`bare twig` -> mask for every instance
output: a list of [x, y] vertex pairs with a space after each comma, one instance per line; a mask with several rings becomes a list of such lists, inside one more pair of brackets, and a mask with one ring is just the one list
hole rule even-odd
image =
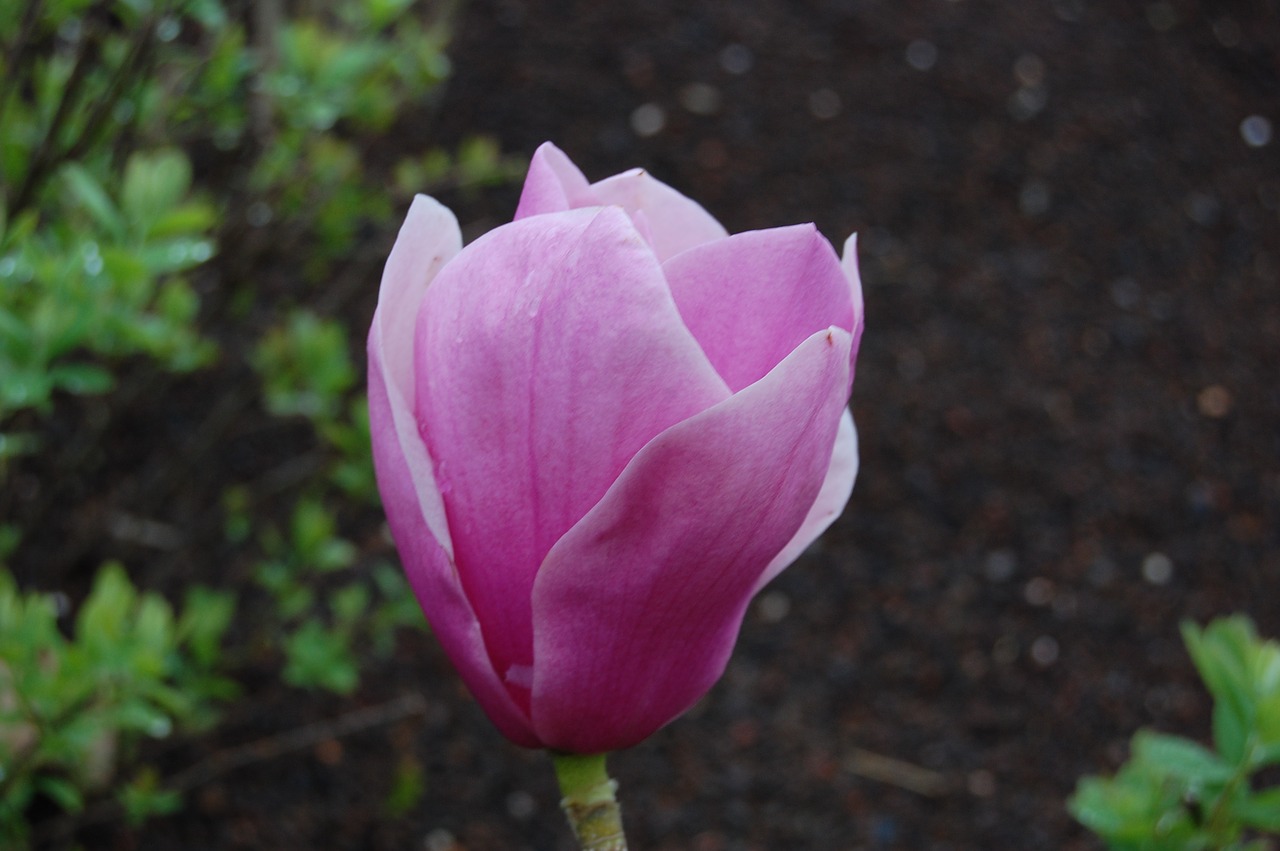
[[270, 84], [271, 78], [280, 65], [280, 39], [284, 14], [279, 0], [259, 0], [252, 5], [253, 19], [253, 40], [257, 61], [251, 107], [255, 140], [264, 149], [268, 147], [274, 138], [274, 102]]
[[[358, 709], [337, 717], [320, 721], [218, 752], [168, 777], [159, 784], [159, 789], [183, 793], [188, 792], [233, 771], [255, 764], [272, 760], [313, 747], [323, 742], [387, 725], [426, 712], [426, 700], [418, 694], [408, 694], [379, 705]], [[65, 815], [38, 826], [35, 832], [38, 844], [65, 842], [84, 826], [112, 821], [121, 817], [123, 808], [117, 801], [108, 799], [93, 804], [77, 815]]]
[[904, 789], [926, 797], [937, 797], [945, 793], [952, 785], [945, 775], [895, 758], [855, 748], [844, 764], [845, 769], [853, 774]]
[[100, 44], [95, 32], [83, 34], [71, 73], [62, 88], [60, 99], [47, 127], [42, 144], [33, 149], [32, 156], [22, 182], [11, 203], [10, 215], [14, 215], [28, 206], [48, 174], [56, 167], [62, 158], [55, 152], [58, 148], [58, 137], [74, 103], [79, 100], [81, 89], [98, 59]]
[[[154, 31], [156, 18], [153, 13], [136, 31], [127, 55], [109, 81], [106, 91], [96, 98], [90, 113], [73, 141], [64, 148], [59, 143], [58, 137], [71, 110], [81, 99], [81, 90], [85, 81], [98, 62], [102, 38], [97, 31], [88, 32], [84, 37], [71, 74], [63, 89], [61, 98], [47, 130], [42, 144], [35, 149], [31, 163], [13, 200], [10, 215], [31, 205], [44, 180], [64, 162], [72, 161], [84, 155], [102, 133], [128, 85], [142, 76], [155, 46]], [[104, 1], [85, 15], [86, 21], [95, 22], [105, 14], [109, 4]]]
[[204, 785], [220, 776], [249, 765], [270, 760], [312, 747], [322, 742], [390, 724], [408, 717], [425, 713], [426, 701], [419, 694], [408, 694], [383, 704], [352, 711], [344, 715], [310, 724], [217, 753], [173, 775], [162, 784], [163, 788], [183, 792]]
[[106, 92], [96, 101], [93, 111], [85, 122], [77, 139], [69, 147], [62, 157], [63, 161], [74, 161], [90, 150], [106, 127], [107, 123], [129, 83], [145, 78], [156, 47], [155, 29], [158, 17], [154, 12], [137, 28], [129, 53], [112, 79]]
[[10, 95], [19, 87], [19, 71], [24, 68], [34, 44], [33, 34], [43, 6], [42, 0], [28, 0], [14, 43], [5, 47], [5, 53], [8, 58], [8, 65], [4, 76], [0, 83], [0, 118], [2, 118]]

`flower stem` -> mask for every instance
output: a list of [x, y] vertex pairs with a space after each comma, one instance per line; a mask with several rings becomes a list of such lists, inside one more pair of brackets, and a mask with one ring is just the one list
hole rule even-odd
[[605, 764], [607, 754], [584, 755], [561, 753], [552, 753], [552, 759], [563, 797], [561, 804], [583, 851], [627, 851], [620, 810], [615, 795], [618, 784], [608, 776]]

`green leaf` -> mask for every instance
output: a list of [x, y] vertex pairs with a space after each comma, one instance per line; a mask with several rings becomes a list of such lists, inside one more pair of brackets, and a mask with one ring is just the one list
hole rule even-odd
[[218, 30], [227, 25], [227, 14], [221, 2], [217, 0], [190, 0], [186, 10], [207, 30]]
[[1262, 830], [1280, 832], [1280, 786], [1253, 794], [1247, 798], [1232, 805], [1232, 811], [1237, 818], [1247, 826]]
[[1280, 744], [1280, 643], [1270, 640], [1255, 646], [1252, 666], [1254, 686], [1257, 694], [1256, 715], [1256, 729], [1260, 742], [1265, 746]]
[[150, 291], [153, 280], [153, 276], [136, 248], [124, 248], [116, 246], [104, 246], [101, 250], [101, 258], [104, 272], [109, 279], [119, 285], [123, 285], [130, 291], [141, 289], [143, 296], [142, 301]]
[[1280, 694], [1280, 645], [1273, 641], [1265, 641], [1254, 645], [1252, 665], [1254, 682], [1259, 694]]
[[350, 566], [354, 561], [358, 552], [355, 546], [351, 542], [340, 539], [332, 539], [325, 542], [315, 551], [312, 566], [322, 572], [330, 572]]
[[188, 645], [195, 660], [204, 667], [211, 667], [216, 663], [221, 650], [222, 638], [234, 615], [236, 603], [233, 593], [194, 586], [187, 591], [181, 616], [177, 626], [177, 637]]
[[136, 698], [124, 701], [114, 713], [116, 723], [124, 730], [136, 731], [152, 738], [163, 738], [170, 734], [173, 728], [173, 719], [166, 713], [145, 700]]
[[1203, 680], [1215, 698], [1219, 700], [1233, 700], [1243, 707], [1248, 705], [1250, 697], [1250, 678], [1248, 668], [1251, 646], [1257, 639], [1250, 621], [1240, 616], [1216, 620], [1202, 631], [1189, 621], [1182, 625], [1182, 634], [1189, 653]]
[[295, 549], [304, 559], [313, 557], [316, 551], [334, 535], [335, 525], [332, 516], [322, 503], [314, 499], [301, 499], [296, 506], [292, 520], [292, 538]]
[[158, 774], [154, 768], [144, 767], [136, 777], [119, 792], [119, 799], [125, 810], [127, 819], [131, 825], [137, 826], [153, 815], [163, 815], [175, 812], [181, 807], [182, 799], [180, 793], [161, 788]]
[[10, 220], [7, 225], [7, 229], [0, 241], [0, 246], [17, 246], [28, 242], [39, 226], [39, 218], [34, 210], [29, 210], [21, 213], [15, 218]]
[[421, 762], [410, 752], [401, 755], [392, 783], [392, 787], [384, 803], [384, 807], [388, 816], [395, 818], [402, 817], [417, 808], [426, 793], [425, 773]]
[[70, 363], [53, 366], [49, 372], [50, 381], [55, 386], [76, 395], [95, 395], [105, 393], [113, 387], [114, 380], [110, 372], [96, 365], [80, 363]]
[[1238, 764], [1245, 756], [1249, 734], [1249, 723], [1242, 717], [1238, 708], [1225, 701], [1221, 701], [1214, 704], [1212, 716], [1213, 739], [1216, 748], [1226, 760]]
[[1226, 782], [1234, 775], [1234, 768], [1211, 751], [1191, 741], [1182, 738], [1146, 730], [1136, 733], [1133, 742], [1133, 752], [1136, 759], [1170, 777], [1197, 784]]
[[132, 636], [137, 644], [133, 664], [137, 671], [151, 677], [160, 677], [165, 673], [166, 659], [175, 642], [172, 608], [163, 598], [153, 594], [143, 596], [133, 615]]
[[1213, 726], [1215, 747], [1227, 761], [1237, 764], [1244, 758], [1246, 745], [1256, 718], [1257, 706], [1250, 668], [1257, 638], [1251, 622], [1242, 616], [1218, 619], [1202, 630], [1189, 622], [1182, 624], [1182, 634], [1188, 651], [1204, 682], [1215, 699]]
[[84, 808], [84, 800], [80, 790], [68, 780], [50, 775], [46, 775], [35, 778], [34, 784], [37, 791], [49, 797], [65, 811], [72, 813], [79, 813]]
[[15, 374], [6, 375], [4, 382], [0, 382], [0, 410], [32, 407], [43, 408], [47, 403], [52, 387], [49, 383], [49, 375], [37, 373], [31, 370], [23, 370]]
[[[21, 540], [22, 536], [21, 529], [16, 524], [0, 523], [0, 567], [4, 565], [4, 560], [15, 551]], [[6, 436], [0, 432], [0, 459], [5, 458], [5, 450]], [[0, 624], [5, 620], [0, 618]], [[0, 587], [0, 592], [4, 591]]]
[[186, 270], [205, 262], [213, 256], [214, 250], [213, 243], [209, 240], [182, 236], [150, 242], [136, 251], [136, 255], [150, 273], [155, 276]]
[[258, 582], [274, 595], [281, 619], [287, 620], [296, 617], [311, 608], [314, 598], [314, 593], [311, 588], [298, 580], [295, 569], [285, 562], [277, 561], [268, 561], [260, 564], [255, 575]]
[[[175, 688], [159, 678], [140, 682], [139, 690], [145, 699], [153, 703], [157, 709], [167, 715], [174, 721], [181, 722], [194, 713], [198, 696], [183, 689]], [[161, 729], [156, 735], [167, 735], [167, 731]]]
[[149, 239], [164, 238], [182, 236], [196, 236], [206, 234], [216, 223], [216, 212], [212, 206], [203, 203], [191, 202], [173, 208], [156, 217], [146, 234]]
[[77, 617], [76, 636], [79, 641], [109, 648], [124, 634], [136, 594], [120, 563], [110, 562], [99, 571], [91, 592]]
[[1280, 764], [1280, 742], [1260, 746], [1254, 751], [1251, 765], [1254, 768], [1261, 768], [1272, 765]]
[[304, 687], [320, 687], [342, 694], [349, 694], [358, 683], [358, 672], [346, 638], [340, 633], [328, 630], [318, 621], [312, 620], [303, 624], [285, 643], [287, 662], [284, 672], [285, 680], [294, 685]]
[[86, 211], [103, 230], [115, 236], [122, 236], [124, 232], [124, 220], [100, 182], [88, 170], [78, 163], [69, 163], [63, 167], [61, 173], [64, 183], [75, 201]]
[[0, 304], [0, 339], [7, 339], [16, 347], [25, 347], [30, 345], [32, 335], [29, 326], [16, 313]]
[[123, 213], [137, 234], [144, 235], [150, 231], [154, 223], [179, 203], [187, 192], [191, 181], [191, 168], [186, 156], [175, 148], [148, 153], [139, 152], [132, 155], [126, 163], [121, 197]]
[[1086, 777], [1079, 782], [1076, 792], [1068, 802], [1068, 809], [1077, 820], [1110, 842], [1139, 840], [1152, 834], [1161, 811], [1156, 787], [1148, 783], [1138, 782], [1132, 772], [1123, 772], [1115, 778]]
[[1079, 781], [1076, 791], [1068, 801], [1068, 809], [1075, 818], [1091, 830], [1104, 837], [1114, 835], [1125, 828], [1127, 821], [1125, 813], [1120, 810], [1110, 792], [1111, 782], [1101, 777], [1086, 777]]
[[363, 583], [357, 582], [348, 585], [337, 591], [330, 597], [330, 607], [338, 624], [342, 627], [349, 628], [359, 620], [367, 611], [370, 599], [370, 594], [368, 589]]
[[256, 347], [252, 360], [263, 381], [268, 411], [281, 416], [303, 414], [323, 423], [333, 419], [339, 414], [343, 394], [356, 383], [357, 373], [350, 359], [345, 328], [338, 322], [321, 318], [311, 312], [299, 310], [291, 313], [286, 324], [269, 330]]

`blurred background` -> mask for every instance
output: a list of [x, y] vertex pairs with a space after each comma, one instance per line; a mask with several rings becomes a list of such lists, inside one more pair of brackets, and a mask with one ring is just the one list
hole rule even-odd
[[457, 212], [468, 240], [511, 218], [527, 158], [544, 139], [561, 146], [593, 180], [639, 165], [702, 203], [733, 232], [812, 220], [836, 244], [857, 231], [868, 320], [851, 404], [862, 442], [861, 476], [843, 519], [754, 602], [724, 680], [689, 714], [612, 763], [634, 849], [1102, 848], [1065, 809], [1080, 776], [1115, 771], [1140, 726], [1209, 742], [1211, 704], [1180, 641], [1179, 623], [1244, 612], [1264, 635], [1280, 636], [1280, 127], [1280, 5], [1272, 0], [1027, 0], [771, 0], [668, 2], [33, 2], [0, 2], [0, 483], [0, 756], [0, 818], [14, 847], [571, 849], [546, 758], [505, 743], [465, 692], [405, 591], [372, 482], [363, 399], [363, 347], [382, 265], [413, 191], [430, 192]]

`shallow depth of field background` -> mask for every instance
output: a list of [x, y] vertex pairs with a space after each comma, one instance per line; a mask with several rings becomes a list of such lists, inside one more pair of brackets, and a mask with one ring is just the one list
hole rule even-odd
[[[446, 48], [453, 71], [429, 98], [410, 99], [387, 131], [360, 144], [370, 167], [482, 135], [515, 161], [552, 139], [594, 180], [639, 165], [701, 202], [733, 232], [812, 220], [835, 243], [858, 231], [867, 320], [852, 403], [863, 466], [846, 515], [752, 605], [724, 679], [692, 712], [612, 763], [634, 849], [861, 849], [1101, 848], [1064, 810], [1080, 775], [1115, 770], [1139, 726], [1208, 739], [1210, 705], [1179, 642], [1178, 622], [1243, 611], [1270, 637], [1280, 633], [1280, 7], [1272, 0], [1104, 3], [1097, 0], [846, 0], [604, 3], [471, 0], [458, 6]], [[336, 450], [300, 413], [274, 417], [249, 352], [298, 305], [341, 323], [357, 375], [382, 265], [406, 205], [400, 205], [364, 224], [342, 256], [327, 257], [305, 238], [275, 240], [271, 222], [228, 208], [216, 258], [190, 275], [204, 307], [197, 323], [220, 347], [209, 365], [175, 376], [140, 358], [118, 363], [118, 391], [89, 397], [58, 396], [51, 411], [22, 421], [46, 437], [43, 450], [8, 463], [0, 511], [24, 536], [7, 560], [20, 585], [83, 598], [100, 563], [118, 558], [138, 585], [178, 599], [191, 582], [244, 593], [229, 635], [240, 692], [208, 733], [146, 742], [135, 755], [166, 777], [252, 741], [421, 695], [412, 713], [215, 773], [188, 793], [182, 810], [134, 828], [113, 817], [72, 834], [85, 848], [570, 849], [547, 760], [509, 745], [487, 724], [426, 629], [399, 628], [388, 654], [356, 640], [359, 682], [344, 695], [282, 682], [279, 649], [265, 645], [259, 620], [278, 606], [259, 574], [271, 536], [228, 534], [228, 516], [287, 530], [297, 502]], [[395, 559], [378, 510], [337, 490], [323, 497], [353, 576]], [[519, 181], [500, 177], [478, 185], [436, 181], [470, 239], [510, 218]], [[188, 144], [197, 187], [234, 169], [205, 140]], [[344, 405], [364, 391], [339, 382]]]

